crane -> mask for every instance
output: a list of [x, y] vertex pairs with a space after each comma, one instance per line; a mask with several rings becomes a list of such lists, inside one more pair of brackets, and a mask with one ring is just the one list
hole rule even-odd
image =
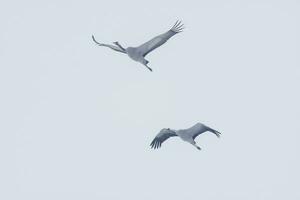
[[182, 140], [187, 142], [191, 144], [197, 148], [199, 150], [201, 150], [201, 148], [197, 145], [195, 141], [194, 141], [197, 136], [207, 131], [211, 132], [217, 136], [219, 138], [221, 133], [201, 123], [198, 123], [193, 126], [187, 129], [175, 130], [168, 128], [163, 128], [156, 136], [151, 143], [150, 146], [155, 149], [161, 147], [161, 144], [168, 139], [168, 138], [177, 136], [181, 138]]
[[118, 52], [127, 54], [131, 59], [138, 62], [142, 64], [146, 67], [151, 71], [153, 70], [147, 65], [149, 61], [145, 59], [145, 56], [152, 51], [165, 43], [169, 39], [173, 36], [180, 32], [184, 29], [183, 25], [180, 21], [176, 21], [176, 22], [172, 28], [165, 33], [161, 34], [157, 36], [145, 43], [137, 47], [131, 47], [125, 48], [121, 46], [119, 42], [113, 42], [114, 45], [101, 43], [98, 42], [92, 34], [92, 38], [93, 40], [97, 45], [107, 47], [113, 50]]

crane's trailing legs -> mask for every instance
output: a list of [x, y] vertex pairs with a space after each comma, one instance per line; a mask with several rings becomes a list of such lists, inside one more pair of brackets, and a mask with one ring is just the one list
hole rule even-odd
[[145, 67], [147, 67], [152, 73], [152, 69], [146, 65], [150, 62], [143, 57], [140, 57], [138, 60], [138, 62], [142, 63]]
[[[152, 73], [152, 69], [151, 68], [147, 66], [147, 64], [144, 64], [146, 68], [147, 67]], [[148, 63], [148, 61], [146, 62]]]
[[195, 141], [192, 141], [191, 144], [197, 148], [199, 150], [201, 150], [201, 148], [197, 145]]

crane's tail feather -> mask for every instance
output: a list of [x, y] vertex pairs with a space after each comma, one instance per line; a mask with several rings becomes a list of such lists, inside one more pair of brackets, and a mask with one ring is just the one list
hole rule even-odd
[[178, 33], [182, 32], [183, 28], [184, 30], [184, 24], [180, 21], [178, 19], [171, 29], [171, 31], [174, 31], [172, 32]]

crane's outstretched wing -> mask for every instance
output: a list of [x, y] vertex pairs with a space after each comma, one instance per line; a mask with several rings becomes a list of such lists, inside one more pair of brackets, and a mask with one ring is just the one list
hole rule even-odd
[[159, 35], [155, 37], [149, 41], [145, 43], [138, 47], [137, 46], [139, 53], [140, 51], [142, 55], [145, 56], [152, 51], [162, 45], [170, 38], [176, 34], [180, 32], [184, 29], [183, 24], [179, 21], [177, 21], [173, 27], [170, 30], [163, 34]]
[[162, 129], [153, 140], [150, 145], [152, 149], [153, 148], [155, 149], [161, 147], [161, 144], [170, 137], [178, 136], [174, 133], [174, 132], [168, 129]]
[[207, 126], [203, 125], [202, 130], [201, 129], [193, 135], [193, 139], [194, 139], [199, 135], [207, 131], [214, 133], [217, 137], [220, 137], [221, 133]]
[[209, 129], [207, 130], [213, 133], [218, 137], [220, 137], [221, 133], [209, 127], [206, 127]]

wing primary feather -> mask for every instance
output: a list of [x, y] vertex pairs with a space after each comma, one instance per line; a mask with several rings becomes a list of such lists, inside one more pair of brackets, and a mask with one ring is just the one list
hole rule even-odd
[[176, 26], [179, 20], [178, 19], [174, 25], [173, 25], [172, 29]]
[[183, 24], [182, 24], [177, 27], [176, 28], [176, 29], [180, 29], [185, 25]]
[[153, 145], [154, 141], [153, 139], [150, 145]]
[[151, 145], [150, 143], [151, 148], [154, 148], [155, 139], [151, 142]]
[[177, 135], [175, 132], [169, 131], [170, 132], [166, 131], [168, 132], [161, 132], [158, 134], [157, 135], [153, 140], [150, 145], [152, 147], [150, 148], [157, 149], [161, 147], [163, 142], [167, 140], [169, 138], [174, 136], [178, 136]]
[[174, 33], [178, 33], [180, 32], [184, 29], [184, 25], [183, 22], [182, 24], [180, 20], [178, 24], [177, 22], [171, 29], [171, 31], [176, 32]]
[[183, 25], [180, 21], [175, 28], [178, 28]]
[[177, 27], [182, 23], [180, 20], [176, 26]]

